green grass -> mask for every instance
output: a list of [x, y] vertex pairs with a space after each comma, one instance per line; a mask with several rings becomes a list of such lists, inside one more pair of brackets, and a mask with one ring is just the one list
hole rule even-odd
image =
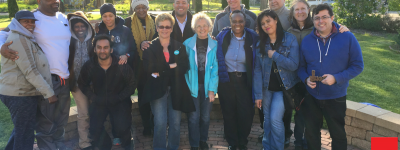
[[[30, 11], [37, 8], [38, 6], [37, 4], [33, 4], [33, 5], [26, 4], [22, 1], [17, 1], [18, 6], [19, 10], [28, 10]], [[0, 3], [0, 12], [8, 12], [8, 4], [6, 3]]]

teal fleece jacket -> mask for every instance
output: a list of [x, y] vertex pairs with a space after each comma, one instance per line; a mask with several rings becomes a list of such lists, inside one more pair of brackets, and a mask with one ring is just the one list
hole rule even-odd
[[[208, 34], [208, 46], [206, 55], [205, 72], [204, 83], [205, 91], [205, 95], [207, 99], [208, 97], [208, 91], [213, 91], [215, 95], [217, 92], [219, 79], [218, 74], [218, 64], [216, 55], [217, 49], [217, 41], [211, 39], [211, 38]], [[183, 45], [185, 45], [187, 54], [188, 54], [190, 67], [189, 71], [185, 74], [186, 81], [191, 92], [192, 97], [193, 97], [197, 98], [199, 89], [198, 88], [198, 76], [197, 59], [196, 42], [197, 38], [197, 34], [194, 34], [194, 36], [189, 38], [188, 39], [184, 41]]]

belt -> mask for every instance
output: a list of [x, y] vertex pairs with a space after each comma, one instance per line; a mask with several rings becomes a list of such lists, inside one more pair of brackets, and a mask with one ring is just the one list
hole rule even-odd
[[246, 72], [228, 72], [228, 74], [233, 75], [235, 75], [237, 77], [243, 77], [241, 76], [246, 74]]
[[61, 85], [62, 87], [62, 85], [66, 85], [65, 82], [66, 79], [62, 78], [58, 75], [56, 74], [51, 74], [52, 77], [56, 77], [55, 78], [57, 82], [59, 78], [60, 79]]

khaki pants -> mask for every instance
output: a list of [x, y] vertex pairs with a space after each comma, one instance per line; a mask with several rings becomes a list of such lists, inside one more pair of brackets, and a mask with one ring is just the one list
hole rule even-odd
[[85, 148], [91, 146], [91, 140], [89, 137], [89, 111], [88, 113], [89, 105], [89, 101], [79, 88], [78, 89], [77, 87], [75, 92], [71, 92], [75, 100], [77, 107], [78, 114], [77, 119], [78, 119], [77, 124], [79, 136], [79, 147], [81, 148]]

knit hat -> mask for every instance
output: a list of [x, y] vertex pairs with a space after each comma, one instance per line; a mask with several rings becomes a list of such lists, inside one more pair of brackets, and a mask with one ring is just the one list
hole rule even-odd
[[131, 6], [133, 10], [137, 7], [136, 6], [140, 5], [141, 4], [146, 6], [148, 10], [149, 8], [149, 4], [148, 0], [132, 0]]
[[101, 16], [105, 13], [107, 12], [111, 12], [112, 13], [116, 16], [116, 10], [113, 4], [108, 3], [104, 3], [100, 8], [100, 12]]

